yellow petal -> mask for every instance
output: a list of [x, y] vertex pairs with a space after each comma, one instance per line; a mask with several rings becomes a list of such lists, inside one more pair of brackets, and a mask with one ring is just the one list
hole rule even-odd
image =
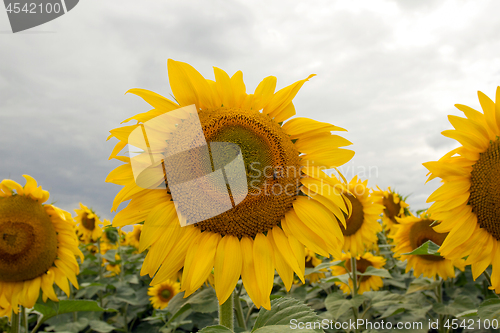
[[214, 66], [214, 73], [216, 81], [215, 86], [216, 84], [217, 91], [222, 101], [222, 105], [225, 107], [234, 107], [235, 105], [234, 94], [232, 89], [231, 80], [226, 72]]
[[215, 287], [218, 299], [220, 304], [223, 304], [233, 292], [240, 277], [242, 265], [242, 257], [241, 248], [237, 237], [230, 235], [226, 235], [221, 240], [217, 248], [214, 270]]
[[329, 257], [328, 247], [325, 241], [317, 234], [304, 224], [293, 210], [289, 210], [285, 215], [285, 219], [281, 221], [283, 229], [289, 238], [291, 234], [301, 243], [305, 245], [306, 247], [319, 254], [326, 257]]
[[243, 74], [241, 71], [237, 71], [230, 79], [232, 88], [234, 94], [235, 106], [237, 107], [241, 107], [245, 99], [246, 95], [246, 88], [243, 79]]
[[298, 81], [282, 89], [275, 93], [268, 105], [264, 108], [263, 113], [268, 114], [272, 117], [274, 117], [280, 113], [293, 99], [296, 95], [305, 82], [316, 75], [312, 74], [314, 75], [309, 75], [306, 79]]
[[276, 270], [280, 276], [282, 280], [287, 291], [290, 291], [293, 281], [293, 271], [291, 267], [287, 263], [285, 259], [278, 249], [277, 245], [274, 242], [272, 237], [268, 237], [273, 248], [275, 267], [276, 265]]
[[500, 131], [495, 118], [495, 103], [488, 97], [483, 93], [479, 91], [478, 90], [478, 95], [479, 101], [484, 112], [485, 118], [489, 127], [493, 133], [499, 133]]
[[262, 303], [261, 298], [262, 298], [257, 279], [255, 271], [255, 267], [253, 253], [254, 240], [250, 238], [245, 236], [240, 239], [241, 251], [243, 255], [242, 259], [242, 270], [241, 275], [243, 284], [247, 293], [253, 302], [256, 308], [260, 308]]
[[[174, 277], [184, 265], [188, 248], [190, 248], [200, 234], [201, 232], [199, 228], [192, 226], [187, 226], [182, 228], [180, 239], [176, 242], [175, 246], [171, 250], [166, 256], [160, 268], [151, 283], [153, 285], [163, 282]], [[142, 272], [141, 270], [141, 275], [145, 275]]]
[[269, 237], [273, 242], [275, 251], [279, 251], [281, 255], [287, 264], [296, 272], [299, 277], [303, 282], [304, 271], [301, 267], [299, 263], [304, 262], [304, 256], [296, 257], [295, 254], [290, 245], [287, 237], [283, 231], [279, 226], [275, 226], [273, 229], [268, 232]]
[[270, 302], [270, 296], [273, 285], [274, 277], [274, 265], [273, 261], [274, 253], [271, 244], [265, 235], [259, 232], [255, 237], [253, 248], [253, 253], [255, 272], [258, 287], [259, 287], [262, 297], [262, 306], [269, 311], [271, 309]]
[[187, 106], [195, 104], [199, 107], [199, 103], [197, 93], [195, 88], [192, 83], [187, 74], [183, 69], [179, 62], [175, 61], [171, 59], [167, 59], [167, 64], [169, 80], [171, 89], [174, 95], [177, 102], [182, 106]]
[[298, 117], [290, 120], [283, 124], [282, 128], [286, 133], [290, 135], [291, 139], [300, 139], [301, 137], [320, 134], [323, 133], [330, 133], [330, 131], [346, 131], [345, 129], [332, 125], [332, 124], [316, 121], [312, 119], [300, 117]]
[[301, 162], [300, 162], [302, 166], [317, 166], [324, 167], [327, 169], [338, 167], [346, 163], [352, 159], [355, 153], [351, 150], [340, 148], [331, 148], [329, 150], [311, 153], [301, 156]]
[[255, 91], [253, 95], [253, 102], [252, 102], [254, 110], [258, 111], [264, 108], [271, 100], [274, 94], [276, 86], [277, 79], [273, 76], [269, 76], [260, 82]]
[[154, 243], [160, 240], [165, 243], [170, 243], [175, 241], [175, 238], [179, 231], [180, 227], [179, 223], [173, 223], [178, 221], [175, 207], [172, 201], [163, 201], [158, 203], [149, 213], [145, 221], [141, 234], [139, 245], [139, 251], [142, 252]]

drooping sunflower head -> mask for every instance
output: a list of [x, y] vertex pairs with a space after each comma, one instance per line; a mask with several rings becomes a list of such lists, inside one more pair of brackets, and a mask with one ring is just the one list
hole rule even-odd
[[[306, 248], [305, 251], [306, 256], [305, 259], [305, 267], [308, 268], [312, 268], [316, 267], [322, 263], [322, 260], [318, 258], [316, 254], [312, 251]], [[308, 279], [310, 283], [314, 283], [319, 281], [323, 278], [325, 278], [325, 273], [313, 273], [305, 275], [305, 279]], [[327, 272], [326, 268], [321, 270], [323, 272]]]
[[448, 233], [439, 233], [431, 226], [436, 221], [432, 219], [430, 215], [423, 213], [422, 217], [410, 216], [402, 218], [397, 218], [400, 225], [397, 232], [394, 236], [394, 244], [396, 245], [394, 249], [395, 257], [402, 261], [407, 260], [406, 273], [412, 269], [416, 278], [423, 274], [426, 277], [433, 278], [437, 275], [446, 280], [450, 277], [455, 277], [455, 267], [464, 270], [464, 260], [460, 259], [445, 259], [444, 257], [435, 255], [405, 255], [405, 253], [410, 253], [422, 245], [429, 240], [440, 246], [448, 236]]
[[[381, 256], [375, 256], [369, 252], [365, 252], [365, 253], [356, 257], [356, 270], [361, 273], [364, 273], [370, 266], [378, 269], [383, 268], [386, 262], [385, 258]], [[358, 290], [358, 294], [362, 294], [367, 291], [375, 291], [380, 289], [383, 285], [382, 277], [369, 275], [367, 276], [358, 276], [357, 280]], [[334, 258], [335, 261], [340, 260], [344, 262], [344, 267], [338, 265], [330, 267], [333, 276], [339, 276], [351, 272], [352, 268], [351, 261], [352, 255], [348, 252], [346, 253], [342, 253], [341, 257]], [[345, 294], [352, 294], [353, 284], [351, 278], [349, 278], [348, 285], [341, 282], [335, 282]]]
[[143, 226], [140, 224], [133, 226], [133, 230], [127, 234], [126, 238], [127, 242], [127, 244], [136, 248], [139, 249], [139, 243], [142, 230]]
[[452, 150], [437, 161], [423, 163], [429, 171], [429, 180], [439, 177], [444, 184], [431, 195], [427, 201], [434, 202], [429, 209], [433, 216], [442, 222], [435, 228], [437, 231], [450, 233], [438, 251], [447, 258], [462, 258], [467, 257], [466, 264], [471, 264], [474, 280], [492, 263], [492, 286], [498, 294], [500, 290], [500, 208], [500, 175], [500, 86], [496, 92], [496, 103], [481, 92], [477, 92], [483, 113], [464, 105], [454, 105], [465, 114], [465, 118], [451, 115], [447, 117], [455, 129], [441, 132], [446, 136], [456, 140], [461, 144], [459, 148]]
[[24, 187], [11, 180], [3, 180], [0, 184], [0, 299], [5, 298], [17, 313], [19, 304], [29, 308], [33, 307], [42, 288], [44, 301], [48, 298], [57, 301], [52, 285], [55, 281], [62, 290], [69, 294], [68, 278], [77, 287], [76, 275], [80, 271], [75, 255], [84, 258], [78, 247], [77, 237], [74, 232], [74, 223], [69, 213], [51, 205], [43, 204], [49, 197], [49, 193], [43, 190], [32, 177], [24, 175], [27, 182]]
[[169, 280], [163, 282], [149, 288], [148, 291], [148, 295], [152, 297], [150, 297], [150, 301], [152, 305], [155, 309], [163, 309], [167, 307], [169, 302], [176, 294], [180, 292], [180, 285], [178, 282], [174, 282]]
[[81, 241], [85, 244], [96, 242], [98, 238], [102, 236], [102, 224], [97, 215], [90, 209], [86, 206], [80, 203], [80, 209], [74, 209], [77, 214], [75, 219], [77, 223], [77, 233]]
[[399, 222], [398, 223], [397, 218], [401, 218], [410, 214], [409, 205], [405, 201], [402, 195], [396, 192], [392, 191], [390, 187], [385, 191], [378, 188], [379, 190], [373, 193], [376, 202], [384, 207], [383, 214], [382, 218], [383, 226], [388, 233], [389, 237], [393, 235], [397, 230]]
[[363, 253], [368, 249], [372, 249], [378, 239], [376, 234], [383, 230], [378, 219], [384, 208], [381, 204], [374, 203], [373, 198], [367, 185], [368, 180], [362, 181], [355, 175], [346, 187], [345, 195], [349, 201], [351, 208], [351, 214], [346, 219], [346, 227], [339, 221], [339, 225], [344, 235], [345, 240], [343, 250], [357, 256], [358, 253]]
[[[153, 106], [154, 110], [140, 114], [126, 120], [137, 120], [138, 124], [112, 130], [110, 135], [120, 140], [110, 156], [126, 163], [108, 174], [107, 181], [124, 186], [113, 202], [113, 210], [122, 202], [131, 199], [127, 207], [116, 214], [113, 223], [117, 227], [144, 222], [139, 242], [139, 251], [150, 249], [140, 273], [155, 275], [154, 285], [172, 277], [183, 267], [182, 288], [189, 295], [205, 282], [213, 268], [216, 293], [220, 302], [226, 301], [241, 275], [248, 293], [256, 305], [268, 308], [275, 267], [287, 286], [291, 286], [294, 271], [302, 280], [304, 275], [304, 245], [320, 255], [340, 254], [344, 237], [335, 219], [345, 221], [345, 215], [349, 215], [349, 202], [342, 191], [342, 182], [336, 177], [330, 177], [321, 170], [340, 166], [352, 158], [354, 152], [341, 148], [352, 143], [330, 132], [344, 130], [333, 125], [304, 118], [287, 119], [296, 114], [292, 100], [310, 76], [275, 92], [276, 78], [271, 76], [264, 79], [252, 94], [247, 94], [241, 71], [231, 77], [215, 67], [215, 81], [205, 79], [189, 64], [168, 60], [168, 66], [171, 88], [177, 103], [149, 91], [138, 89], [129, 90]], [[128, 144], [139, 148], [140, 154], [131, 158], [117, 154]], [[255, 267], [264, 274], [257, 277]]]

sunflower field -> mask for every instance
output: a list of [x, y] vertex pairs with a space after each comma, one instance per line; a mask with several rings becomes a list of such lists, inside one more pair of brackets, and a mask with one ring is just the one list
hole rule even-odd
[[461, 144], [437, 161], [423, 163], [429, 171], [428, 181], [437, 178], [443, 184], [428, 198], [429, 208], [417, 211], [406, 203], [408, 197], [390, 188], [368, 187], [368, 180], [356, 176], [347, 180], [339, 169], [353, 157], [352, 143], [339, 135], [347, 129], [302, 117], [304, 111], [295, 109], [292, 100], [314, 74], [276, 91], [276, 77], [265, 77], [252, 94], [247, 92], [240, 70], [232, 76], [214, 67], [215, 80], [207, 79], [187, 63], [168, 60], [168, 71], [173, 100], [144, 89], [129, 90], [154, 108], [123, 121], [128, 124], [109, 131], [116, 145], [109, 157], [124, 163], [111, 171], [105, 181], [122, 186], [109, 210], [118, 211], [112, 222], [101, 218], [100, 213], [82, 203], [70, 213], [49, 203], [49, 194], [28, 174], [24, 186], [6, 178], [0, 182], [0, 312], [0, 329], [4, 332], [196, 332], [213, 333], [236, 332], [496, 332], [500, 331], [500, 107], [500, 87], [494, 101], [479, 92], [480, 112], [464, 105], [455, 105], [466, 117], [448, 116], [453, 129], [442, 133]]

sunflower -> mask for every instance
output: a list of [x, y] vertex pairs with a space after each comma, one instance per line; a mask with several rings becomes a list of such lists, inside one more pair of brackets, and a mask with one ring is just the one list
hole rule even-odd
[[425, 277], [434, 278], [438, 275], [445, 280], [451, 277], [455, 277], [455, 267], [464, 270], [464, 260], [460, 259], [446, 259], [442, 256], [430, 255], [404, 255], [404, 253], [409, 253], [416, 249], [429, 240], [440, 246], [447, 239], [448, 233], [439, 233], [435, 231], [431, 225], [435, 222], [430, 215], [424, 213], [420, 217], [410, 216], [402, 218], [398, 218], [399, 225], [398, 230], [393, 239], [396, 245], [394, 249], [395, 255], [393, 256], [401, 261], [407, 260], [406, 274], [413, 268], [413, 273], [416, 278], [423, 274]]
[[[322, 170], [339, 166], [352, 159], [355, 152], [338, 147], [350, 145], [349, 141], [330, 132], [345, 130], [333, 125], [304, 118], [287, 119], [296, 114], [292, 100], [302, 86], [312, 75], [275, 92], [276, 78], [271, 76], [264, 79], [252, 94], [246, 94], [241, 71], [230, 77], [222, 70], [215, 68], [215, 81], [205, 79], [192, 66], [168, 59], [168, 72], [172, 91], [178, 104], [150, 91], [139, 89], [128, 90], [153, 106], [154, 110], [131, 117], [139, 124], [111, 130], [111, 136], [119, 140], [110, 157], [126, 162], [108, 174], [107, 181], [125, 186], [115, 197], [112, 210], [116, 209], [120, 203], [131, 199], [127, 207], [116, 214], [112, 225], [119, 227], [144, 221], [139, 244], [139, 251], [149, 250], [140, 273], [155, 276], [151, 284], [157, 284], [172, 278], [184, 267], [181, 288], [188, 297], [206, 281], [213, 268], [217, 298], [221, 304], [231, 295], [241, 275], [245, 288], [256, 306], [270, 309], [270, 294], [276, 269], [287, 286], [291, 286], [294, 272], [304, 281], [304, 245], [319, 254], [328, 257], [330, 253], [340, 254], [344, 238], [335, 217], [345, 224], [344, 214], [348, 214], [349, 202], [338, 188], [343, 184], [339, 179], [326, 175]], [[148, 153], [131, 158], [117, 155], [128, 143], [129, 136], [135, 130], [153, 133], [133, 144]], [[174, 203], [172, 188], [197, 179], [205, 182]], [[171, 148], [186, 147], [186, 141], [192, 149], [161, 159], [155, 159], [166, 144]], [[151, 156], [155, 169], [141, 179], [134, 164], [148, 161]], [[225, 180], [233, 185], [209, 184], [207, 178], [225, 169]], [[219, 158], [214, 159], [191, 154], [195, 151], [208, 150], [207, 141]], [[225, 199], [228, 207], [223, 213], [204, 215]], [[244, 165], [236, 175], [224, 167], [233, 161], [241, 161]], [[181, 213], [179, 207], [194, 198], [195, 205]], [[211, 144], [221, 142], [228, 144], [218, 150]], [[164, 121], [163, 115], [176, 114], [170, 121]], [[191, 134], [194, 138], [171, 134], [179, 132]], [[198, 135], [196, 124], [200, 124], [203, 131]], [[184, 221], [197, 219], [199, 223], [189, 224]], [[176, 175], [165, 171], [175, 167]], [[213, 163], [221, 166], [212, 168]]]
[[68, 296], [70, 291], [68, 280], [78, 289], [78, 284], [76, 276], [79, 272], [79, 267], [75, 256], [79, 256], [83, 261], [83, 255], [78, 248], [78, 240], [73, 228], [74, 221], [69, 213], [49, 204], [42, 204], [49, 199], [49, 193], [43, 190], [32, 177], [24, 175], [27, 184], [23, 187], [14, 181], [5, 179], [0, 184], [0, 300], [5, 299], [17, 314], [19, 304], [28, 308], [33, 307], [39, 296], [40, 288], [43, 292], [43, 301], [49, 298], [54, 301], [58, 300], [53, 288], [55, 282]]
[[[356, 267], [358, 272], [363, 273], [371, 266], [378, 269], [383, 268], [386, 262], [385, 258], [381, 256], [375, 256], [369, 252], [356, 256]], [[371, 275], [365, 276], [358, 276], [358, 294], [362, 294], [367, 291], [378, 291], [383, 285], [382, 277]], [[334, 260], [339, 260], [344, 261], [344, 267], [338, 265], [329, 267], [331, 268], [332, 276], [339, 276], [351, 272], [351, 253], [342, 253], [342, 255]], [[335, 282], [345, 294], [350, 294], [353, 287], [352, 279], [350, 277], [348, 281], [349, 285], [341, 282]]]
[[110, 277], [112, 276], [119, 275], [121, 271], [121, 266], [120, 264], [121, 258], [119, 254], [115, 254], [115, 261], [111, 262], [104, 258], [102, 260], [102, 266], [105, 266], [105, 269], [109, 272], [111, 272], [105, 277]]
[[169, 302], [176, 294], [180, 292], [180, 285], [178, 282], [174, 282], [170, 280], [167, 280], [163, 282], [153, 286], [148, 289], [148, 295], [152, 297], [150, 297], [150, 301], [152, 305], [155, 309], [163, 309], [167, 307]]
[[389, 186], [388, 189], [384, 191], [379, 188], [378, 187], [379, 191], [375, 191], [372, 196], [376, 197], [375, 202], [384, 206], [382, 220], [384, 228], [388, 233], [389, 238], [397, 231], [398, 223], [397, 218], [400, 218], [409, 215], [409, 205], [405, 202], [403, 197], [399, 194], [392, 191]]
[[[317, 266], [322, 263], [322, 260], [318, 258], [314, 252], [306, 248], [305, 251], [305, 267], [308, 268], [313, 268]], [[305, 275], [305, 279], [308, 279], [310, 283], [314, 283], [319, 281], [323, 278], [325, 278], [325, 273], [310, 273], [312, 274]], [[320, 271], [327, 272], [325, 268]]]
[[133, 230], [131, 232], [127, 233], [126, 239], [127, 241], [126, 242], [127, 244], [136, 248], [139, 249], [139, 244], [141, 233], [143, 226], [140, 224], [133, 226]]
[[462, 145], [444, 155], [440, 160], [424, 163], [430, 174], [428, 181], [439, 176], [444, 184], [429, 196], [427, 202], [434, 202], [428, 210], [441, 223], [433, 229], [439, 232], [449, 233], [438, 252], [446, 258], [454, 259], [467, 257], [466, 264], [471, 266], [474, 280], [492, 263], [492, 288], [496, 293], [500, 293], [500, 163], [500, 86], [496, 92], [496, 103], [478, 91], [479, 100], [483, 113], [464, 105], [454, 105], [464, 113], [466, 118], [451, 115], [447, 117], [455, 129], [441, 132], [446, 136], [456, 140]]
[[99, 218], [92, 210], [80, 203], [80, 209], [74, 209], [77, 214], [76, 218], [77, 226], [77, 233], [81, 241], [85, 244], [96, 242], [102, 234], [101, 222], [100, 222]]
[[383, 206], [374, 202], [367, 185], [368, 180], [362, 181], [356, 176], [346, 186], [347, 191], [344, 193], [351, 203], [352, 208], [351, 215], [347, 218], [346, 223], [347, 227], [345, 228], [339, 223], [345, 239], [343, 250], [357, 256], [358, 253], [363, 253], [368, 249], [372, 249], [378, 240], [377, 233], [383, 230], [378, 219], [384, 208]]

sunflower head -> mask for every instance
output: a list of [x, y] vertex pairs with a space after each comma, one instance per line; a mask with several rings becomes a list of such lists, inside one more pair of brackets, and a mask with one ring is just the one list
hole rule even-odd
[[405, 201], [405, 198], [400, 194], [391, 190], [390, 186], [388, 189], [384, 191], [379, 188], [379, 190], [374, 192], [373, 194], [376, 202], [384, 207], [382, 219], [384, 228], [388, 233], [389, 237], [393, 235], [397, 230], [399, 223], [397, 219], [406, 216], [410, 215], [409, 206]]
[[423, 163], [429, 171], [429, 180], [440, 177], [443, 185], [430, 195], [427, 202], [434, 202], [429, 209], [435, 219], [441, 222], [434, 230], [441, 232], [450, 232], [438, 251], [446, 258], [455, 259], [467, 257], [466, 264], [471, 264], [472, 273], [475, 280], [491, 263], [492, 267], [492, 288], [500, 293], [500, 222], [500, 209], [498, 203], [500, 199], [500, 130], [500, 87], [497, 87], [495, 103], [482, 92], [477, 92], [482, 112], [460, 104], [454, 105], [465, 114], [465, 118], [451, 115], [447, 117], [455, 129], [443, 131], [443, 135], [458, 141], [461, 146], [449, 152], [437, 161]]
[[[305, 267], [308, 268], [313, 268], [317, 266], [322, 263], [322, 260], [318, 258], [316, 254], [312, 251], [306, 248], [305, 253], [306, 254], [305, 261]], [[305, 276], [305, 279], [308, 279], [310, 283], [314, 283], [319, 281], [323, 278], [325, 278], [325, 273], [312, 273]], [[323, 272], [327, 272], [326, 268], [321, 270]]]
[[127, 244], [136, 248], [139, 249], [139, 244], [142, 230], [143, 226], [140, 224], [133, 226], [133, 230], [126, 235], [126, 242]]
[[[379, 256], [375, 256], [369, 252], [365, 252], [365, 253], [356, 257], [356, 270], [361, 273], [364, 273], [370, 266], [378, 269], [383, 268], [386, 262], [386, 258]], [[367, 291], [375, 291], [380, 289], [383, 285], [382, 277], [368, 275], [366, 276], [358, 276], [358, 294], [362, 294]], [[351, 262], [352, 255], [349, 253], [342, 253], [341, 257], [334, 259], [344, 261], [344, 267], [338, 265], [330, 267], [333, 276], [337, 276], [350, 273], [352, 269]], [[345, 294], [352, 294], [353, 283], [350, 277], [347, 284], [340, 282], [335, 282]]]
[[344, 235], [345, 239], [343, 250], [351, 253], [356, 256], [358, 252], [363, 253], [368, 249], [372, 249], [377, 241], [377, 233], [383, 230], [378, 220], [384, 206], [373, 202], [373, 197], [370, 193], [371, 191], [367, 186], [368, 180], [362, 181], [356, 176], [347, 184], [345, 191], [345, 195], [349, 202], [351, 215], [346, 217], [346, 227], [339, 220], [339, 225]]
[[438, 275], [444, 279], [451, 277], [455, 277], [455, 266], [463, 271], [464, 265], [463, 259], [449, 260], [441, 256], [433, 255], [404, 255], [418, 248], [426, 242], [431, 241], [438, 245], [442, 245], [449, 233], [437, 233], [431, 225], [436, 224], [430, 215], [424, 213], [421, 217], [410, 216], [403, 218], [397, 218], [400, 225], [397, 232], [394, 237], [395, 249], [395, 257], [402, 261], [407, 260], [406, 272], [408, 272], [413, 268], [414, 276], [418, 277], [423, 274], [425, 277], [434, 278]]
[[[336, 177], [330, 177], [321, 170], [340, 166], [352, 158], [353, 152], [344, 148], [352, 143], [330, 132], [345, 130], [333, 125], [304, 118], [288, 119], [296, 114], [292, 100], [303, 85], [312, 75], [275, 92], [276, 78], [271, 76], [264, 79], [252, 94], [247, 94], [241, 71], [231, 77], [215, 67], [215, 81], [206, 79], [189, 64], [168, 60], [168, 72], [175, 103], [153, 92], [140, 89], [129, 90], [153, 106], [154, 110], [140, 114], [126, 120], [137, 120], [138, 124], [111, 130], [111, 136], [120, 140], [110, 156], [126, 163], [108, 174], [107, 181], [125, 186], [115, 198], [113, 210], [124, 201], [131, 200], [127, 207], [116, 214], [113, 223], [116, 227], [144, 222], [139, 241], [139, 251], [150, 248], [141, 270], [142, 274], [156, 275], [151, 283], [155, 285], [174, 278], [178, 271], [183, 267], [182, 287], [186, 297], [199, 288], [213, 272], [215, 288], [219, 302], [224, 302], [231, 294], [240, 276], [255, 305], [270, 308], [269, 300], [275, 268], [289, 289], [292, 285], [294, 272], [304, 280], [304, 245], [320, 255], [340, 254], [344, 237], [336, 219], [344, 221], [351, 205], [339, 186], [342, 182]], [[143, 152], [131, 157], [117, 155], [127, 144], [138, 148]]]
[[49, 198], [49, 193], [43, 190], [32, 177], [24, 175], [27, 182], [24, 187], [11, 180], [3, 180], [0, 184], [0, 300], [4, 299], [13, 306], [13, 310], [17, 312], [19, 304], [31, 309], [37, 299], [41, 287], [43, 291], [43, 299], [57, 300], [52, 285], [54, 281], [67, 293], [69, 293], [68, 279], [77, 287], [76, 275], [79, 271], [75, 255], [80, 256], [83, 260], [83, 255], [79, 249], [76, 236], [74, 232], [74, 223], [69, 213], [51, 205], [43, 204]]
[[150, 297], [150, 301], [152, 305], [155, 309], [163, 309], [167, 307], [169, 302], [176, 294], [180, 292], [180, 285], [178, 282], [174, 282], [170, 280], [166, 281], [156, 285], [148, 289], [148, 295], [152, 297]]
[[102, 224], [97, 215], [90, 209], [86, 206], [80, 203], [80, 209], [74, 209], [77, 214], [75, 219], [77, 223], [77, 233], [81, 241], [85, 244], [96, 242], [98, 238], [102, 236]]

